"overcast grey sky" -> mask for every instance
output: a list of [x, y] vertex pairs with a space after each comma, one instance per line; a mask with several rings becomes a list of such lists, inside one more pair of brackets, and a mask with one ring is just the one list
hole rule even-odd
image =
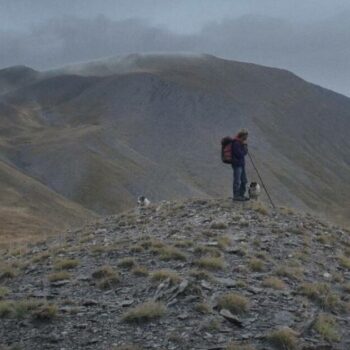
[[181, 51], [212, 54], [231, 59], [246, 61], [289, 69], [306, 79], [350, 96], [350, 0], [0, 0], [0, 68], [12, 65], [23, 64], [39, 69], [47, 69], [74, 62], [85, 61], [101, 57], [139, 52], [177, 52]]

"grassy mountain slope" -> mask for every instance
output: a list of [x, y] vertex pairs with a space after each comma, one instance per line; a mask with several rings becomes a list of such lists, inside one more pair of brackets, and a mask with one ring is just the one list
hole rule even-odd
[[79, 226], [88, 220], [88, 218], [92, 219], [97, 216], [90, 211], [68, 200], [49, 189], [36, 180], [31, 177], [27, 176], [17, 169], [10, 165], [0, 161], [0, 180], [1, 184], [0, 191], [0, 216], [1, 220], [0, 235], [0, 244], [11, 241], [16, 242], [23, 239], [28, 240], [40, 239], [44, 236], [61, 231], [71, 226]]
[[[350, 102], [348, 98], [308, 83], [287, 71], [219, 59], [212, 56], [150, 55], [131, 55], [126, 57], [109, 59], [68, 67], [45, 73], [0, 95], [0, 151], [3, 159], [69, 200], [97, 213], [108, 214], [133, 206], [138, 195], [144, 194], [152, 200], [231, 195], [231, 170], [220, 163], [220, 139], [243, 126], [251, 130], [250, 148], [276, 202], [317, 212], [339, 222], [348, 223], [350, 215], [350, 176]], [[250, 180], [255, 180], [256, 176], [248, 164]]]

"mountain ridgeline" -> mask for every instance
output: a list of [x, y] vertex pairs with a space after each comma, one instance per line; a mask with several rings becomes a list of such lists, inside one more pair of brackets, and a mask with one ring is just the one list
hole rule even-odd
[[[79, 224], [92, 217], [119, 212], [135, 205], [137, 196], [142, 194], [154, 201], [195, 197], [205, 198], [231, 195], [231, 168], [220, 163], [220, 138], [233, 134], [241, 126], [250, 130], [250, 150], [275, 200], [278, 204], [315, 212], [340, 223], [348, 224], [350, 215], [350, 99], [346, 97], [307, 82], [288, 71], [221, 59], [207, 55], [135, 55], [126, 56], [70, 66], [47, 72], [38, 72], [26, 67], [13, 67], [0, 71], [0, 217], [7, 217], [8, 225], [0, 227], [1, 235], [10, 229], [20, 235], [27, 229], [23, 217], [32, 219], [32, 232], [48, 232], [62, 229], [64, 225]], [[248, 163], [249, 180], [258, 179]]]

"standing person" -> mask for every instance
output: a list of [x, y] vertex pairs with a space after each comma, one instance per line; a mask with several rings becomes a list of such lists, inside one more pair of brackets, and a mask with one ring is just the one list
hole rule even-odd
[[245, 157], [248, 153], [247, 138], [248, 140], [248, 131], [245, 129], [241, 129], [237, 134], [232, 143], [232, 157], [233, 179], [233, 201], [245, 201], [250, 199], [245, 196], [247, 181], [245, 166]]

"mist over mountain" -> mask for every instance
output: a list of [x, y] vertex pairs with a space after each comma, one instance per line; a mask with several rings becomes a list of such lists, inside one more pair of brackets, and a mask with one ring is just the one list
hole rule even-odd
[[147, 19], [135, 18], [113, 19], [105, 15], [83, 18], [70, 15], [43, 20], [34, 26], [19, 30], [0, 30], [1, 49], [0, 54], [0, 68], [15, 65], [25, 65], [38, 69], [49, 69], [76, 62], [87, 61], [109, 56], [121, 55], [137, 52], [144, 53], [161, 52], [166, 53], [189, 52], [200, 54], [207, 53], [226, 58], [288, 69], [310, 81], [348, 95], [350, 91], [348, 85], [350, 68], [349, 11], [345, 10], [339, 14], [316, 20], [288, 20], [283, 17], [251, 14], [213, 19], [202, 23], [198, 30], [182, 33], [168, 29], [166, 25], [158, 25]]
[[[227, 197], [231, 195], [231, 168], [220, 163], [220, 138], [234, 134], [242, 125], [250, 130], [250, 149], [273, 197], [278, 204], [316, 212], [334, 221], [347, 223], [350, 216], [350, 180], [348, 175], [350, 170], [350, 100], [346, 97], [307, 82], [288, 71], [221, 59], [208, 55], [139, 55], [135, 54], [95, 61], [40, 73], [24, 67], [17, 67], [0, 71], [0, 148], [1, 160], [8, 171], [24, 176], [37, 184], [36, 195], [49, 196], [59, 204], [62, 213], [68, 205], [75, 206], [61, 223], [51, 220], [56, 214], [43, 208], [35, 211], [33, 218], [49, 220], [53, 229], [86, 220], [92, 215], [111, 214], [135, 206], [137, 196], [142, 194], [154, 201], [195, 197]], [[1, 196], [1, 216], [16, 204]], [[1, 178], [0, 188], [3, 193], [14, 193], [8, 181]], [[256, 174], [248, 163], [249, 180], [257, 180]], [[36, 200], [34, 194], [25, 190], [25, 197], [30, 201]]]

